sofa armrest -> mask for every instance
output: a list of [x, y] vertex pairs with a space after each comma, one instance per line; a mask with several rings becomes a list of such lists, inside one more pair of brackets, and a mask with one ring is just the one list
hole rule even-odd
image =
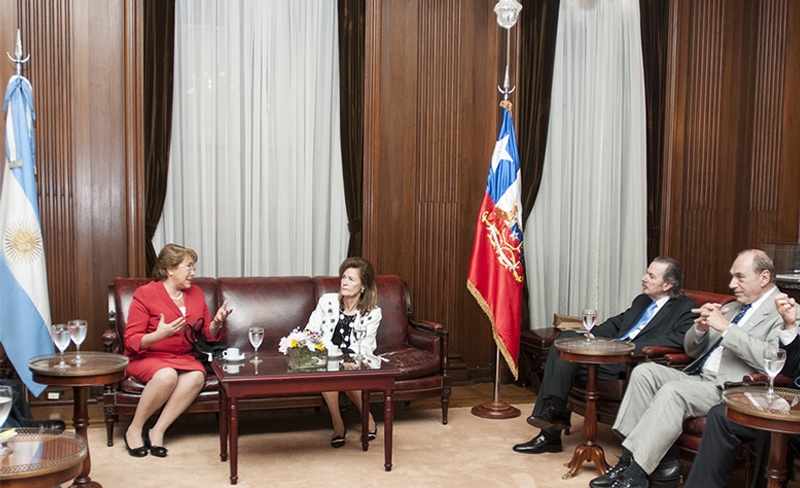
[[689, 364], [693, 361], [692, 357], [685, 353], [671, 353], [664, 355], [665, 364], [671, 367], [675, 367], [684, 366]]
[[[409, 319], [408, 344], [438, 355], [440, 359], [441, 371], [443, 376], [447, 376], [448, 366], [448, 339], [449, 333], [440, 323], [423, 320], [415, 320]], [[431, 345], [435, 346], [438, 342], [438, 349], [427, 349]], [[424, 336], [433, 336], [434, 342]]]
[[662, 358], [668, 354], [684, 354], [684, 351], [682, 349], [670, 347], [662, 346], [646, 346], [642, 349], [642, 353], [649, 358], [647, 359], [654, 360], [658, 358]]
[[[746, 384], [751, 384], [755, 383], [764, 384], [769, 384], [769, 376], [763, 373], [753, 373], [744, 376], [742, 382]], [[780, 374], [774, 378], [774, 386], [785, 387], [791, 386], [793, 379], [790, 377]]]
[[121, 338], [117, 335], [116, 320], [117, 319], [116, 312], [115, 286], [112, 284], [108, 286], [108, 329], [102, 334], [103, 350], [104, 352], [108, 352], [121, 354], [122, 347]]

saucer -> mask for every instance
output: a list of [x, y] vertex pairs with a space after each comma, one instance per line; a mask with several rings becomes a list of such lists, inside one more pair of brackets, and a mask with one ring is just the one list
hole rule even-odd
[[238, 358], [224, 357], [223, 360], [227, 362], [237, 362], [241, 361], [245, 359], [245, 353], [241, 353], [241, 354]]

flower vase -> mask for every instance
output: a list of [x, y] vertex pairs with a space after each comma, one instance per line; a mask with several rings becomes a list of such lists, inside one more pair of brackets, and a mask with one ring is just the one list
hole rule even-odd
[[288, 365], [291, 370], [310, 370], [327, 368], [327, 350], [313, 350], [303, 347], [294, 347], [288, 349]]

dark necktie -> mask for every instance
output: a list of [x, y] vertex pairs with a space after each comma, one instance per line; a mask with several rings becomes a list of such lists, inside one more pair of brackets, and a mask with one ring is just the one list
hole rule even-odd
[[[723, 339], [722, 336], [705, 354], [702, 358], [684, 369], [683, 372], [688, 375], [692, 375], [700, 373], [705, 363], [713, 352], [720, 346]], [[742, 307], [736, 315], [731, 323], [733, 324], [737, 324], [750, 308], [753, 304], [749, 304]]]

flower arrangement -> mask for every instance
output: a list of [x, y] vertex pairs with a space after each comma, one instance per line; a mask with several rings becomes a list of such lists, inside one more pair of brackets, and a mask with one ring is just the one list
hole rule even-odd
[[296, 327], [290, 334], [280, 340], [279, 344], [278, 351], [285, 355], [289, 355], [289, 365], [290, 369], [314, 369], [327, 366], [327, 352], [322, 340], [322, 336], [321, 332], [305, 330], [303, 331]]

